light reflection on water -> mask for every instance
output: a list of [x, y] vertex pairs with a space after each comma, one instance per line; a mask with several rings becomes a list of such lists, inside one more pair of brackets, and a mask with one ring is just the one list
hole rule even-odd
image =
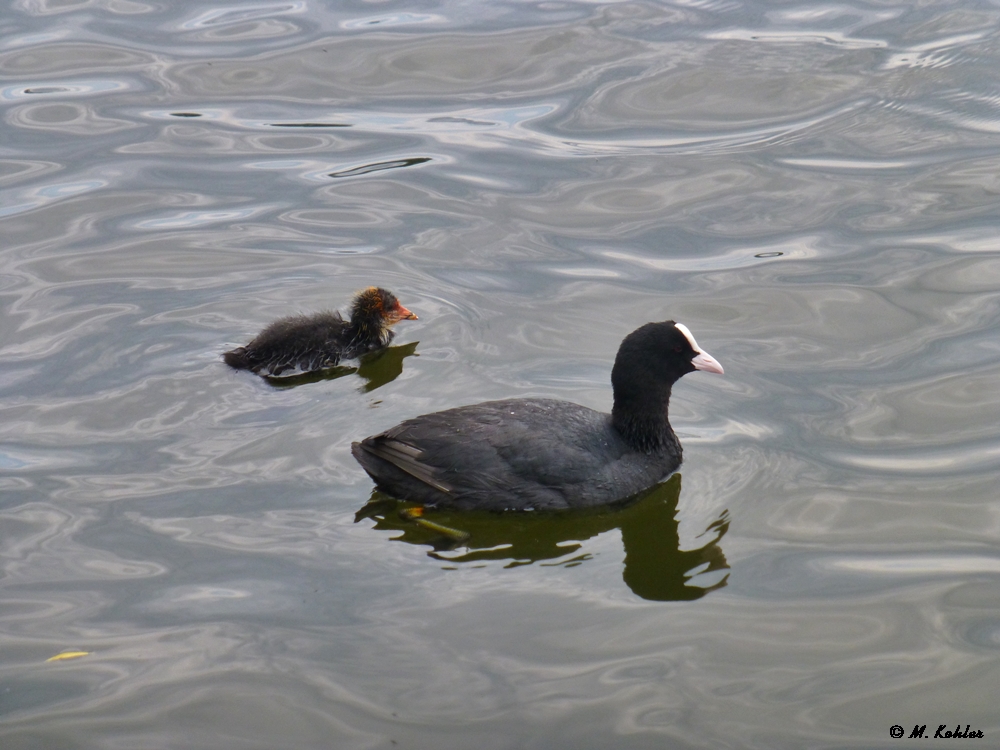
[[[0, 56], [2, 258], [0, 336], [0, 710], [3, 747], [219, 747], [378, 747], [886, 747], [892, 724], [963, 722], [995, 739], [1000, 614], [998, 475], [1000, 270], [995, 9], [987, 3], [812, 6], [727, 2], [364, 5], [278, 2], [234, 6], [43, 2], [8, 7]], [[644, 321], [681, 319], [726, 367], [725, 379], [684, 378], [674, 389], [671, 416], [685, 446], [685, 465], [660, 500], [582, 518], [446, 518], [474, 532], [467, 546], [448, 550], [386, 505], [367, 506], [373, 487], [349, 454], [350, 442], [417, 414], [492, 398], [549, 395], [608, 410], [610, 366], [621, 338]], [[280, 316], [339, 307], [372, 282], [394, 290], [420, 316], [381, 358], [298, 381], [273, 383], [225, 368], [219, 356]], [[91, 653], [74, 661], [44, 661], [71, 647]]]

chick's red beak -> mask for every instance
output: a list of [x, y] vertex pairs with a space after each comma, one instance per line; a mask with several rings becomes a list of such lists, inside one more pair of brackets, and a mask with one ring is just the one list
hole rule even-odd
[[396, 311], [398, 315], [398, 319], [403, 320], [417, 320], [418, 316], [410, 311], [401, 304], [397, 302]]

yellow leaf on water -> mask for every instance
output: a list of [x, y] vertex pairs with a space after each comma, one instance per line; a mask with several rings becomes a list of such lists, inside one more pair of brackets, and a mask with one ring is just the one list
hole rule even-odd
[[92, 652], [80, 651], [67, 651], [58, 654], [46, 660], [48, 662], [52, 662], [73, 659], [79, 658], [90, 654]]

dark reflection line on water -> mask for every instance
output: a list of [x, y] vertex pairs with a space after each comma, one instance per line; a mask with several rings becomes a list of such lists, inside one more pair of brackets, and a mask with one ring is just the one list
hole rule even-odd
[[620, 528], [625, 553], [622, 579], [637, 596], [650, 601], [693, 601], [727, 584], [729, 565], [719, 543], [728, 530], [730, 519], [726, 510], [697, 538], [709, 537], [699, 549], [680, 550], [679, 522], [676, 517], [681, 486], [681, 474], [675, 474], [666, 481], [622, 505], [582, 511], [514, 513], [501, 513], [437, 510], [428, 512], [434, 523], [468, 533], [460, 552], [454, 539], [406, 520], [400, 515], [414, 504], [400, 501], [374, 490], [367, 504], [356, 512], [355, 523], [367, 518], [375, 519], [374, 529], [401, 532], [390, 540], [431, 547], [429, 557], [452, 564], [465, 563], [506, 562], [504, 568], [514, 568], [545, 560], [550, 565], [573, 567], [593, 559], [582, 549], [584, 541]]
[[475, 120], [467, 117], [449, 116], [441, 116], [437, 117], [432, 117], [427, 120], [428, 123], [466, 124], [475, 126], [494, 127], [498, 125], [496, 121]]
[[446, 23], [446, 17], [436, 14], [424, 14], [409, 12], [399, 12], [386, 15], [360, 18], [341, 22], [340, 27], [347, 30], [361, 29], [375, 27], [410, 25], [425, 23], [435, 23], [442, 24]]
[[39, 86], [25, 86], [21, 84], [0, 88], [0, 100], [10, 101], [28, 97], [49, 96], [62, 95], [62, 98], [78, 96], [96, 95], [105, 95], [115, 92], [120, 92], [131, 88], [129, 82], [122, 80], [100, 79], [91, 79], [87, 80], [71, 80]]
[[374, 172], [407, 167], [417, 165], [431, 161], [431, 157], [413, 157], [409, 158], [374, 163], [328, 174], [329, 177], [335, 178], [354, 177]]

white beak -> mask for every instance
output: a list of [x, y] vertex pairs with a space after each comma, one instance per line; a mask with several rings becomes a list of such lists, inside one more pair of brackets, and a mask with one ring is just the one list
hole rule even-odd
[[723, 368], [717, 360], [706, 352], [701, 351], [690, 361], [696, 370], [720, 374], [724, 374]]
[[679, 330], [687, 339], [696, 355], [691, 361], [692, 365], [698, 370], [720, 374], [725, 374], [721, 365], [714, 357], [701, 350], [689, 329], [683, 324], [679, 323], [675, 323], [675, 328]]

